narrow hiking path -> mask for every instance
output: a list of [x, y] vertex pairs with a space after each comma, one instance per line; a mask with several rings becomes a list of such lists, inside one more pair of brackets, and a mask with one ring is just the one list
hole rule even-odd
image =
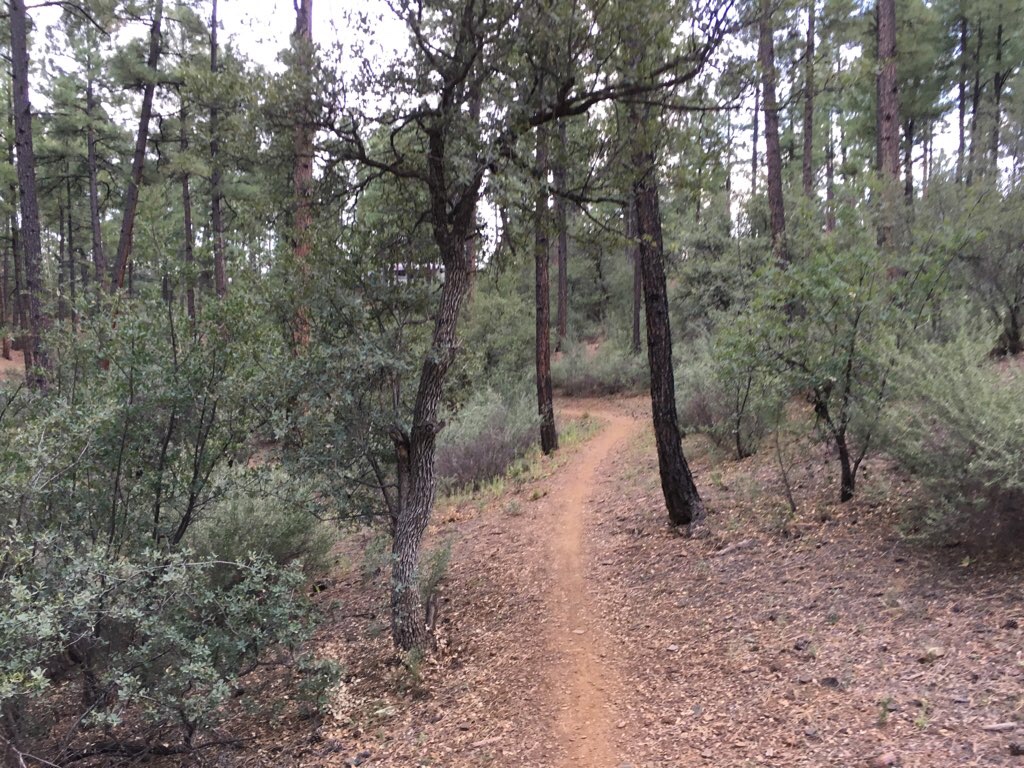
[[616, 766], [616, 755], [613, 746], [613, 719], [610, 707], [622, 698], [617, 694], [621, 687], [616, 669], [607, 662], [609, 640], [591, 594], [594, 585], [587, 577], [584, 542], [587, 531], [593, 531], [591, 503], [601, 468], [617, 450], [621, 450], [641, 428], [636, 418], [606, 409], [589, 412], [604, 422], [598, 434], [590, 439], [560, 472], [564, 481], [548, 502], [553, 516], [548, 558], [550, 591], [547, 603], [548, 640], [552, 664], [542, 673], [551, 681], [557, 697], [557, 727], [565, 766]]
[[797, 516], [779, 517], [784, 502], [773, 458], [769, 453], [738, 462], [714, 454], [700, 436], [687, 439], [687, 452], [709, 506], [714, 537], [700, 542], [683, 539], [666, 524], [647, 400], [621, 397], [558, 402], [559, 427], [585, 412], [592, 420], [584, 438], [485, 491], [443, 500], [436, 510], [425, 555], [450, 547], [450, 560], [439, 598], [439, 655], [412, 672], [396, 657], [387, 630], [386, 582], [363, 562], [373, 532], [352, 539], [352, 557], [320, 595], [325, 620], [317, 651], [343, 666], [345, 684], [333, 715], [311, 733], [308, 719], [297, 718], [260, 738], [262, 755], [224, 765], [395, 768], [818, 768], [823, 765], [1012, 766], [1024, 727], [1021, 706], [1024, 573], [914, 546], [898, 532], [898, 506], [911, 493], [879, 462], [872, 462], [860, 497], [844, 506], [835, 502], [834, 460], [825, 450], [808, 443], [793, 471], [801, 505]]

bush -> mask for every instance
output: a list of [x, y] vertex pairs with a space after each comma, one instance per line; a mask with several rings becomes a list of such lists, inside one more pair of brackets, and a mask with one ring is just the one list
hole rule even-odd
[[679, 366], [676, 372], [676, 389], [680, 423], [684, 430], [707, 434], [719, 449], [734, 452], [737, 458], [744, 458], [756, 452], [762, 439], [779, 412], [779, 397], [775, 379], [756, 367], [753, 360], [742, 347], [738, 348], [727, 339], [722, 343], [703, 336], [681, 351]]
[[965, 530], [973, 526], [971, 533], [1006, 540], [1024, 533], [1024, 415], [1024, 370], [1019, 359], [997, 364], [985, 357], [992, 340], [961, 338], [948, 344], [928, 344], [902, 359], [894, 375], [896, 397], [891, 404], [885, 441], [889, 452], [921, 481], [935, 502], [928, 520], [934, 526]]
[[531, 398], [523, 394], [501, 395], [489, 388], [474, 395], [451, 420], [438, 439], [435, 468], [438, 477], [448, 488], [477, 487], [486, 481], [503, 475], [511, 464], [526, 453], [536, 440], [539, 418]]
[[552, 364], [553, 385], [564, 394], [570, 396], [597, 396], [624, 393], [638, 393], [649, 387], [649, 377], [646, 358], [643, 354], [635, 355], [613, 343], [605, 343], [592, 350], [586, 346], [577, 344], [570, 347], [564, 355]]
[[316, 517], [314, 500], [309, 498], [301, 484], [280, 468], [265, 469], [229, 470], [231, 477], [223, 482], [228, 489], [218, 503], [206, 512], [190, 532], [190, 544], [199, 554], [233, 562], [243, 561], [254, 553], [258, 553], [280, 568], [297, 564], [307, 576], [327, 570], [329, 553], [335, 538], [328, 526]]
[[61, 361], [48, 390], [0, 389], [0, 644], [0, 736], [53, 763], [68, 763], [68, 754], [89, 749], [96, 738], [71, 728], [55, 748], [49, 732], [59, 717], [112, 730], [105, 750], [143, 750], [158, 739], [166, 749], [186, 749], [200, 730], [217, 724], [228, 697], [245, 698], [238, 681], [270, 662], [289, 659], [311, 633], [314, 617], [304, 599], [305, 578], [296, 560], [308, 566], [325, 552], [324, 536], [284, 473], [239, 470], [250, 458], [249, 445], [287, 398], [287, 385], [278, 378], [280, 349], [264, 327], [249, 320], [242, 297], [215, 304], [217, 336], [176, 334], [189, 323], [160, 302], [148, 308], [143, 302], [123, 306], [114, 332], [103, 315], [95, 327], [51, 339]]

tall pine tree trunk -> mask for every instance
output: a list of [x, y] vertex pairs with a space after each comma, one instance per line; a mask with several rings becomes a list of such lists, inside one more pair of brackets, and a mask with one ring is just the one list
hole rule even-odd
[[567, 189], [567, 142], [565, 121], [559, 121], [557, 126], [558, 144], [558, 151], [553, 170], [553, 177], [556, 193], [554, 201], [555, 223], [557, 230], [556, 252], [557, 256], [557, 303], [556, 326], [556, 350], [560, 351], [564, 349], [567, 332], [568, 300], [568, 275], [567, 271], [568, 245], [567, 213], [564, 195]]
[[958, 142], [956, 168], [956, 183], [962, 183], [965, 177], [964, 168], [966, 153], [966, 112], [967, 90], [968, 56], [967, 50], [968, 36], [968, 22], [966, 16], [962, 16], [959, 21], [959, 56], [960, 60], [958, 84]]
[[[219, 155], [219, 111], [216, 95], [210, 105], [210, 137], [211, 183], [210, 217], [213, 241], [214, 282], [216, 295], [222, 297], [226, 295], [227, 289], [225, 245], [222, 206], [223, 193], [222, 188], [222, 179], [223, 175]], [[219, 70], [218, 29], [218, 1], [213, 0], [211, 18], [210, 59], [210, 68], [215, 88], [217, 87], [217, 74]]]
[[815, 172], [813, 158], [814, 113], [815, 85], [814, 59], [815, 53], [815, 28], [816, 6], [815, 0], [810, 0], [808, 7], [808, 18], [805, 48], [804, 75], [803, 136], [802, 178], [803, 194], [809, 198], [813, 198], [815, 191]]
[[[184, 170], [181, 178], [183, 213], [183, 233], [184, 239], [183, 252], [186, 280], [186, 304], [189, 319], [194, 323], [196, 318], [196, 306], [194, 264], [194, 234], [192, 210], [192, 201], [190, 185], [190, 174]], [[188, 150], [189, 146], [187, 124], [187, 110], [183, 102], [181, 107], [180, 120], [180, 149], [183, 156]]]
[[540, 428], [541, 448], [546, 455], [558, 449], [558, 439], [554, 416], [553, 393], [550, 364], [550, 293], [549, 270], [549, 216], [548, 205], [549, 197], [547, 179], [550, 165], [549, 156], [549, 126], [543, 125], [536, 130], [536, 152], [535, 171], [538, 186], [535, 200], [534, 223], [535, 285], [536, 335], [535, 341], [536, 363], [536, 383]]
[[768, 197], [773, 258], [781, 266], [789, 265], [789, 257], [786, 236], [785, 207], [783, 193], [782, 164], [779, 128], [779, 108], [776, 91], [776, 74], [771, 7], [771, 0], [760, 0], [758, 59], [761, 70], [765, 132]]
[[896, 63], [896, 17], [895, 0], [877, 0], [878, 87], [877, 121], [879, 130], [878, 143], [879, 168], [883, 184], [878, 241], [884, 247], [893, 248], [896, 241], [896, 220], [899, 214], [898, 193], [900, 134], [899, 96]]
[[644, 296], [652, 410], [661, 484], [670, 521], [676, 525], [686, 525], [692, 534], [703, 527], [706, 515], [703, 502], [696, 487], [683, 451], [676, 406], [669, 311], [665, 271], [652, 120], [646, 107], [631, 105], [630, 112], [635, 148], [632, 158], [633, 183], [632, 194], [636, 206], [637, 230]]
[[11, 62], [13, 89], [13, 113], [21, 221], [21, 240], [24, 266], [28, 325], [25, 350], [26, 379], [32, 386], [43, 387], [46, 383], [46, 372], [49, 368], [49, 359], [41, 343], [41, 335], [49, 323], [43, 309], [42, 260], [40, 222], [32, 130], [32, 118], [29, 97], [29, 63], [26, 8], [24, 0], [12, 0], [9, 4], [9, 21], [11, 36]]
[[90, 71], [86, 87], [86, 111], [87, 129], [86, 133], [87, 151], [87, 169], [89, 189], [90, 221], [92, 244], [92, 257], [97, 297], [107, 290], [108, 270], [103, 246], [98, 176], [97, 140], [95, 126], [96, 101], [92, 76]]
[[157, 71], [162, 46], [161, 29], [163, 13], [163, 0], [156, 0], [152, 25], [150, 31], [149, 49], [147, 60], [147, 82], [144, 88], [139, 124], [133, 156], [130, 180], [125, 195], [122, 224], [116, 256], [112, 292], [120, 291], [124, 286], [132, 254], [135, 223], [141, 183], [145, 164], [145, 158], [156, 87]]

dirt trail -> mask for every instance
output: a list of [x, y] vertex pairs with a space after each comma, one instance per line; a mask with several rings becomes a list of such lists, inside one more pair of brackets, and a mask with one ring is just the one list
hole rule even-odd
[[549, 630], [547, 639], [552, 663], [549, 673], [556, 699], [557, 731], [567, 766], [611, 767], [618, 765], [612, 738], [614, 730], [612, 707], [620, 699], [616, 694], [620, 687], [613, 665], [606, 663], [608, 639], [591, 595], [592, 584], [587, 579], [584, 549], [584, 531], [594, 529], [587, 521], [591, 514], [590, 503], [602, 466], [642, 426], [636, 419], [606, 410], [590, 411], [606, 423], [599, 434], [590, 440], [560, 473], [566, 480], [550, 498], [549, 507], [555, 518], [549, 545], [548, 565], [551, 588], [547, 602]]

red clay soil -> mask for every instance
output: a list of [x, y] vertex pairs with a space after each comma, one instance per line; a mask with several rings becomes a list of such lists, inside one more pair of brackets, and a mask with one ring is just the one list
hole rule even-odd
[[[696, 476], [711, 510], [712, 539], [688, 541], [668, 527], [660, 496], [648, 410], [642, 399], [563, 403], [604, 423], [594, 437], [543, 462], [539, 478], [508, 482], [503, 492], [439, 506], [431, 534], [432, 547], [451, 546], [451, 558], [442, 590], [437, 658], [404, 666], [392, 650], [387, 630], [383, 561], [354, 554], [322, 594], [325, 623], [318, 650], [344, 665], [344, 683], [333, 695], [333, 714], [320, 721], [283, 714], [276, 722], [229, 721], [227, 728], [252, 734], [244, 749], [205, 753], [180, 764], [231, 766], [514, 766], [610, 768], [732, 766], [1024, 766], [1024, 607], [1024, 572], [1019, 563], [988, 560], [964, 549], [922, 545], [899, 528], [911, 491], [879, 462], [865, 467], [857, 500], [840, 507], [833, 499], [838, 483], [825, 446], [803, 445], [787, 459], [799, 513], [788, 514], [771, 450], [739, 463], [714, 456], [701, 439], [686, 440]], [[372, 540], [367, 532], [349, 542], [355, 554]]]

